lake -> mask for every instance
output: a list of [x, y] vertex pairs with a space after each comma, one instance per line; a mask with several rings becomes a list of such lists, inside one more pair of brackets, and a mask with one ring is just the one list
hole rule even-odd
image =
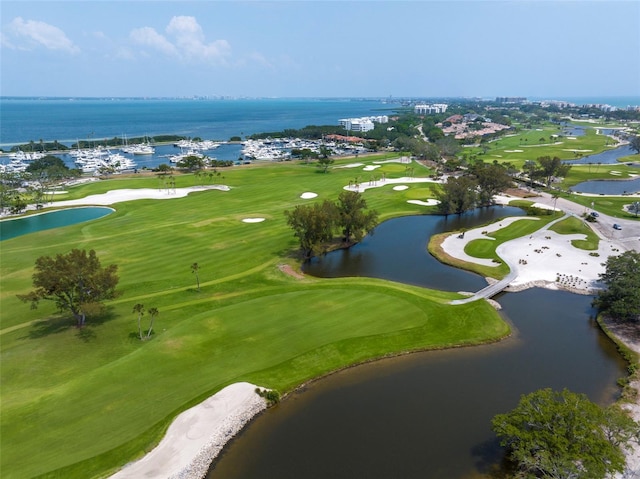
[[100, 218], [113, 212], [113, 208], [103, 207], [81, 207], [79, 208], [71, 208], [31, 215], [13, 219], [7, 219], [0, 222], [0, 241], [17, 237], [23, 235], [36, 232], [75, 224]]
[[[496, 298], [504, 308], [502, 314], [515, 330], [511, 338], [491, 345], [412, 354], [347, 369], [310, 384], [255, 419], [225, 450], [210, 470], [209, 479], [245, 479], [259, 477], [299, 478], [437, 478], [448, 479], [477, 478], [500, 466], [504, 454], [490, 428], [491, 417], [514, 408], [521, 395], [546, 387], [584, 393], [597, 403], [608, 404], [617, 398], [619, 391], [615, 380], [625, 374], [625, 366], [614, 346], [594, 323], [590, 297], [559, 291], [532, 289], [519, 293], [503, 293]], [[485, 223], [488, 218], [517, 214], [517, 211], [490, 208], [460, 217], [412, 216], [386, 221], [350, 252], [338, 251], [306, 265], [305, 272], [330, 276], [353, 275], [384, 277], [389, 270], [389, 279], [415, 284], [442, 284], [441, 290], [472, 290], [485, 284], [484, 279], [441, 264], [426, 254], [426, 243], [432, 233]]]

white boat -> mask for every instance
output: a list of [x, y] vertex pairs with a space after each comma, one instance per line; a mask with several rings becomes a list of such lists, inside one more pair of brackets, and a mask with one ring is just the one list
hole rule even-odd
[[151, 155], [155, 153], [155, 148], [150, 145], [145, 143], [146, 144], [142, 144], [132, 145], [122, 148], [122, 152], [129, 153], [135, 155]]

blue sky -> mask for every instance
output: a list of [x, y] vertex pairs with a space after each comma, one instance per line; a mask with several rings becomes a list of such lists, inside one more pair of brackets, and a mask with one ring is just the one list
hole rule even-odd
[[640, 95], [640, 1], [585, 1], [579, 0], [497, 1], [475, 0], [418, 1], [180, 1], [1, 1], [0, 94], [7, 96], [162, 96], [371, 97], [516, 96], [539, 97], [617, 96]]

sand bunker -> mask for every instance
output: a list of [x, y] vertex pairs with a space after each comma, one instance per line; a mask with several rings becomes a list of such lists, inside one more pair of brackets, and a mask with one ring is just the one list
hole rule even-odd
[[408, 189], [408, 186], [406, 185], [398, 185], [393, 187], [393, 190], [398, 191], [402, 191]]
[[515, 150], [505, 150], [506, 153], [518, 153], [523, 152], [523, 150], [517, 149]]
[[428, 199], [427, 201], [417, 200], [408, 200], [407, 203], [423, 206], [432, 206], [436, 205], [440, 203], [440, 201], [433, 199]]
[[144, 199], [153, 199], [162, 200], [186, 197], [190, 193], [200, 191], [212, 190], [229, 191], [229, 187], [225, 185], [212, 185], [210, 186], [198, 186], [183, 188], [168, 189], [164, 188], [160, 189], [143, 188], [137, 189], [124, 189], [112, 190], [102, 194], [97, 194], [74, 200], [67, 200], [46, 204], [47, 207], [56, 206], [98, 205], [105, 206], [121, 202]]
[[310, 192], [305, 192], [299, 196], [301, 197], [299, 198], [306, 199], [310, 199], [314, 198], [318, 196], [316, 193]]
[[265, 218], [255, 217], [257, 218], [244, 218], [242, 221], [242, 222], [247, 223], [259, 223], [265, 221]]
[[372, 171], [378, 168], [380, 168], [380, 165], [368, 165], [363, 168], [363, 171]]
[[352, 163], [346, 165], [336, 166], [336, 168], [353, 168], [363, 166], [365, 165], [362, 163]]

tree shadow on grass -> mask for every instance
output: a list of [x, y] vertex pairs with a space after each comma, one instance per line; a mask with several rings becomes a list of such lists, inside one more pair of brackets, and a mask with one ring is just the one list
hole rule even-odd
[[77, 337], [85, 342], [93, 340], [97, 337], [96, 332], [96, 328], [116, 318], [111, 307], [105, 307], [100, 313], [87, 318], [85, 325], [79, 329], [73, 316], [69, 314], [62, 314], [40, 321], [34, 322], [26, 335], [20, 339], [40, 339], [48, 336], [65, 332], [73, 328], [77, 329]]

